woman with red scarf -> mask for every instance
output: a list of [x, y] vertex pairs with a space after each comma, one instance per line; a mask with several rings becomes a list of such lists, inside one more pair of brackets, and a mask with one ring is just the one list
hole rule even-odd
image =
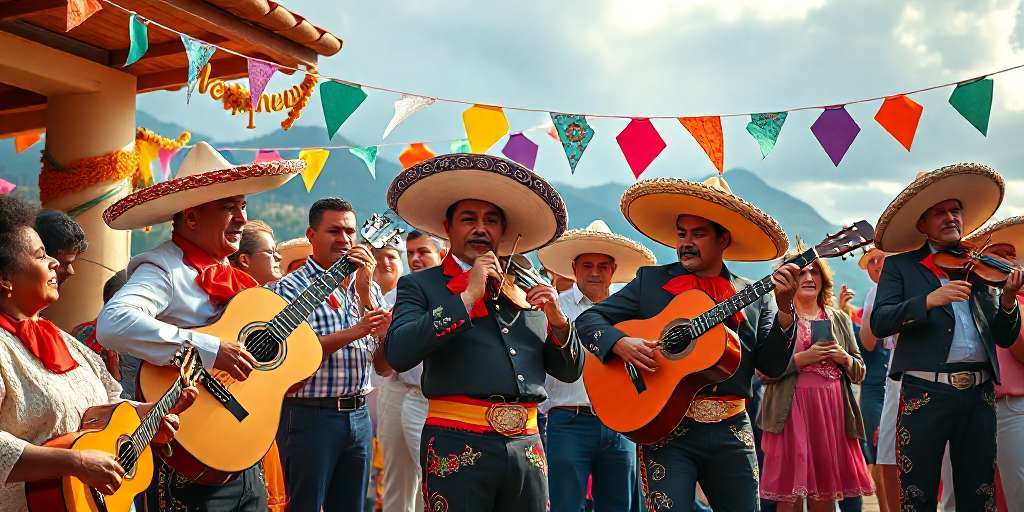
[[[57, 260], [47, 255], [42, 242], [33, 228], [35, 210], [27, 204], [11, 197], [0, 197], [0, 512], [27, 510], [23, 482], [73, 475], [101, 492], [110, 494], [119, 487], [124, 471], [110, 455], [101, 452], [77, 451], [39, 446], [48, 440], [100, 420], [103, 413], [99, 407], [120, 401], [121, 388], [106, 371], [102, 360], [89, 349], [39, 315], [40, 311], [58, 299]], [[173, 437], [179, 421], [175, 414], [167, 414], [154, 441], [167, 444]], [[183, 410], [195, 398], [195, 389], [185, 392], [176, 410]], [[138, 404], [139, 415], [145, 414], [153, 404]]]

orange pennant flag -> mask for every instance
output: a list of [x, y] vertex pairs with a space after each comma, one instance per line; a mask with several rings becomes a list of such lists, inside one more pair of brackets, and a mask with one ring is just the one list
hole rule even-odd
[[724, 171], [724, 140], [720, 117], [716, 116], [704, 116], [700, 117], [679, 117], [679, 121], [694, 138], [710, 159], [721, 175]]
[[923, 110], [922, 106], [904, 95], [886, 97], [874, 118], [878, 123], [908, 151], [910, 151]]
[[413, 143], [404, 150], [398, 157], [403, 168], [408, 168], [412, 166], [435, 156], [435, 153], [432, 151], [422, 143]]
[[66, 31], [70, 31], [79, 25], [95, 13], [102, 9], [102, 6], [98, 0], [68, 0], [67, 5]]
[[15, 136], [15, 145], [16, 153], [21, 153], [38, 142], [40, 140], [43, 133], [41, 130], [36, 132]]

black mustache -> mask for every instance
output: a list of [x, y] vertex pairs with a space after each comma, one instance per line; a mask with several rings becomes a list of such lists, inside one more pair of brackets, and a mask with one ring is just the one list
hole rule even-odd
[[467, 238], [466, 243], [479, 243], [491, 245], [491, 241], [487, 239], [479, 238], [475, 238], [473, 239], [468, 239]]
[[693, 249], [686, 249], [682, 248], [677, 250], [677, 254], [679, 257], [688, 256], [699, 256], [700, 254], [699, 250]]

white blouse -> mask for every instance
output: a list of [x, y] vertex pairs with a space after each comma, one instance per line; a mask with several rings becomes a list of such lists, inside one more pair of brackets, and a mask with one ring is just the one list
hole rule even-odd
[[52, 373], [12, 334], [0, 328], [0, 512], [16, 512], [27, 511], [23, 482], [9, 483], [8, 476], [28, 443], [40, 445], [55, 437], [79, 430], [83, 413], [91, 407], [120, 401], [121, 387], [108, 373], [100, 357], [68, 334], [61, 332], [73, 358], [79, 363], [78, 367], [63, 374]]

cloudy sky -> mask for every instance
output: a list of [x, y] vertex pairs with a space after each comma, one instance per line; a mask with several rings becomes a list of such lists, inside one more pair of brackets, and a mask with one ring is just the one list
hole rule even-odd
[[[468, 0], [356, 1], [287, 0], [283, 3], [344, 39], [343, 51], [321, 62], [321, 71], [330, 76], [422, 94], [501, 105], [535, 107], [553, 111], [646, 116], [706, 115], [773, 111], [875, 97], [968, 78], [1024, 63], [1024, 0], [831, 1], [821, 0], [628, 0], [477, 2]], [[1006, 176], [1009, 188], [1000, 217], [1024, 213], [1024, 68], [995, 77], [995, 97], [988, 137], [984, 137], [947, 104], [952, 87], [913, 95], [925, 108], [912, 151], [907, 152], [872, 119], [881, 102], [848, 106], [862, 130], [843, 162], [836, 169], [808, 130], [820, 111], [795, 112], [787, 120], [775, 151], [762, 160], [756, 144], [745, 131], [746, 117], [724, 118], [726, 168], [745, 167], [775, 186], [798, 195], [831, 221], [873, 220], [915, 173], [963, 160], [990, 164]], [[635, 181], [615, 141], [626, 120], [592, 119], [597, 135], [572, 176], [560, 145], [539, 131], [527, 133], [541, 147], [536, 171], [553, 180], [585, 186], [609, 182], [627, 184]], [[162, 119], [181, 123], [223, 140], [244, 140], [277, 128], [278, 116], [260, 117], [258, 130], [247, 130], [206, 96], [185, 105], [183, 92], [149, 94], [140, 99], [140, 108]], [[676, 120], [654, 121], [668, 147], [642, 177], [698, 177], [714, 170], [709, 160]], [[440, 103], [408, 120], [388, 138], [388, 142], [449, 140], [464, 136], [460, 113], [466, 106]], [[378, 144], [397, 95], [369, 91], [369, 98], [339, 133], [361, 144]], [[513, 132], [544, 123], [546, 114], [508, 112]], [[299, 122], [323, 126], [318, 97]], [[279, 74], [268, 88], [275, 91], [299, 81]], [[395, 160], [402, 147], [386, 147], [380, 155]], [[308, 145], [328, 145], [326, 134]]]

